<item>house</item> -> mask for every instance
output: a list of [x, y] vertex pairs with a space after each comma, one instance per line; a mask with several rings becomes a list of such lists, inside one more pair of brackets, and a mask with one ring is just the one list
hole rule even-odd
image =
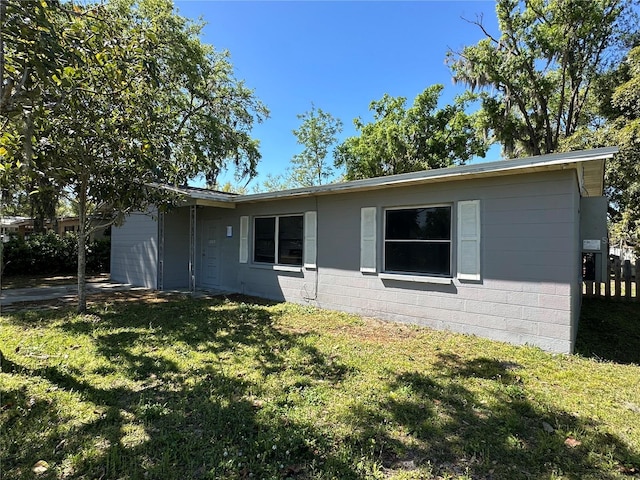
[[9, 241], [12, 236], [16, 236], [20, 235], [24, 236], [25, 227], [29, 222], [30, 219], [27, 217], [15, 216], [2, 216], [0, 219], [0, 231], [2, 242], [5, 243]]
[[112, 230], [111, 279], [155, 289], [213, 289], [299, 303], [470, 334], [520, 344], [532, 344], [553, 352], [573, 352], [580, 312], [584, 255], [589, 255], [601, 276], [607, 253], [606, 220], [607, 201], [603, 196], [605, 160], [618, 152], [614, 147], [454, 167], [301, 189], [248, 195], [236, 195], [191, 188], [171, 188], [184, 197], [184, 204], [166, 213], [153, 212], [132, 214], [123, 225]]
[[[11, 236], [15, 236], [25, 238], [34, 233], [34, 219], [29, 217], [2, 217], [2, 238], [4, 242], [8, 242]], [[44, 227], [47, 232], [53, 232], [61, 236], [74, 233], [79, 232], [79, 217], [75, 216], [57, 217], [55, 219], [46, 221]], [[99, 228], [91, 234], [90, 240], [103, 239], [109, 237], [110, 233], [110, 227]], [[98, 219], [90, 223], [99, 225], [100, 220]]]

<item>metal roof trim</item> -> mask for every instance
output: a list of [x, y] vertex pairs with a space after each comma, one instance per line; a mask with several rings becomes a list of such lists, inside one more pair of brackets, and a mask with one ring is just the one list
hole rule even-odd
[[432, 181], [442, 181], [467, 176], [498, 176], [513, 172], [532, 170], [548, 167], [559, 167], [566, 166], [571, 167], [575, 164], [590, 161], [610, 158], [619, 151], [617, 147], [603, 147], [603, 148], [512, 159], [423, 171], [330, 184], [312, 187], [237, 196], [232, 200], [237, 203], [251, 202], [300, 196], [308, 196], [370, 189], [397, 186], [414, 183], [426, 183]]

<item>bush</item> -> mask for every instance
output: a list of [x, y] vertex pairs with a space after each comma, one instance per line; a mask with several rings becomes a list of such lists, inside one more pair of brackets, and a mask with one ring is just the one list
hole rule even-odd
[[[77, 235], [69, 234], [60, 236], [52, 232], [43, 234], [34, 234], [25, 239], [18, 237], [13, 238], [3, 245], [3, 259], [4, 275], [37, 275], [72, 274], [77, 272]], [[108, 271], [110, 260], [110, 240], [96, 240], [87, 246], [87, 271], [93, 273]]]
[[87, 271], [95, 273], [105, 273], [110, 271], [110, 253], [111, 241], [108, 239], [97, 239], [88, 246], [87, 255]]

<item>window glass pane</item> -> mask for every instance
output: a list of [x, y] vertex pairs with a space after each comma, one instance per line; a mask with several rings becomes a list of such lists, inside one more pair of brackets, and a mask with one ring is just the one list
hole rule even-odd
[[442, 207], [434, 207], [396, 210], [386, 210], [386, 222], [385, 239], [391, 239], [418, 240], [450, 240], [451, 224], [451, 208], [447, 206]]
[[275, 217], [271, 217], [267, 218], [255, 218], [254, 239], [254, 262], [275, 263]]
[[450, 275], [450, 242], [397, 242], [389, 241], [385, 243], [385, 271], [396, 272], [407, 272], [446, 276]]
[[293, 265], [302, 265], [303, 249], [303, 216], [288, 216], [279, 218], [279, 230], [278, 235], [279, 239], [278, 252], [278, 260], [280, 264]]

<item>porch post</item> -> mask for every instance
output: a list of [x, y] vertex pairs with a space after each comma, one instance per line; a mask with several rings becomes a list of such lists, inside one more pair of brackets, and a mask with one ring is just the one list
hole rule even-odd
[[165, 242], [164, 233], [164, 223], [165, 221], [164, 212], [158, 212], [158, 258], [157, 285], [157, 289], [161, 291], [163, 290], [164, 250], [164, 240]]
[[196, 205], [192, 205], [190, 208], [190, 226], [189, 231], [190, 231], [189, 254], [189, 288], [191, 292], [195, 292], [196, 282], [196, 275], [195, 271], [196, 265], [196, 232], [197, 214]]

